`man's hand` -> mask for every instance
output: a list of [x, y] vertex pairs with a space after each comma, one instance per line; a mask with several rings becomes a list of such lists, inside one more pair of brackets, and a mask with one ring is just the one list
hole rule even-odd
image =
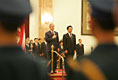
[[60, 50], [58, 47], [57, 51], [59, 52]]
[[67, 52], [69, 51], [65, 50], [65, 54], [69, 53]]
[[76, 50], [74, 50], [74, 53], [76, 53]]
[[43, 52], [41, 55], [40, 53], [40, 56], [44, 56]]
[[55, 35], [51, 38], [55, 39], [56, 37], [56, 35]]
[[42, 55], [43, 56], [44, 56], [43, 52]]

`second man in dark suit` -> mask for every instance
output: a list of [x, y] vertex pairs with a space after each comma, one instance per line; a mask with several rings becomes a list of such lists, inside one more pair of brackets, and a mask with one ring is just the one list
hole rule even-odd
[[76, 51], [76, 35], [72, 33], [72, 28], [73, 30], [72, 26], [68, 26], [67, 29], [68, 33], [64, 34], [63, 37], [63, 45], [65, 53], [67, 57], [69, 56], [73, 56]]

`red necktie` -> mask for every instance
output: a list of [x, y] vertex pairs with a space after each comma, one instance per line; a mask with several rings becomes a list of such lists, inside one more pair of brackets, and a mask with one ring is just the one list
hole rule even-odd
[[52, 32], [53, 37], [54, 36], [54, 32]]
[[72, 34], [70, 34], [70, 37], [72, 41]]

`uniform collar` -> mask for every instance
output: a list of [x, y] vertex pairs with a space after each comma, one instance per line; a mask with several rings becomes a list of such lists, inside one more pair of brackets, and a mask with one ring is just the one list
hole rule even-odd
[[25, 53], [21, 47], [17, 46], [0, 46], [0, 54], [20, 54], [24, 53], [25, 55]]

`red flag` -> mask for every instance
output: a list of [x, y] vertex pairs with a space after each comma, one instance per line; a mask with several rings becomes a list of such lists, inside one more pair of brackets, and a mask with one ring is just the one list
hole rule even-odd
[[21, 46], [25, 51], [25, 24], [23, 24], [22, 27], [18, 28], [17, 33], [18, 41], [18, 45]]

